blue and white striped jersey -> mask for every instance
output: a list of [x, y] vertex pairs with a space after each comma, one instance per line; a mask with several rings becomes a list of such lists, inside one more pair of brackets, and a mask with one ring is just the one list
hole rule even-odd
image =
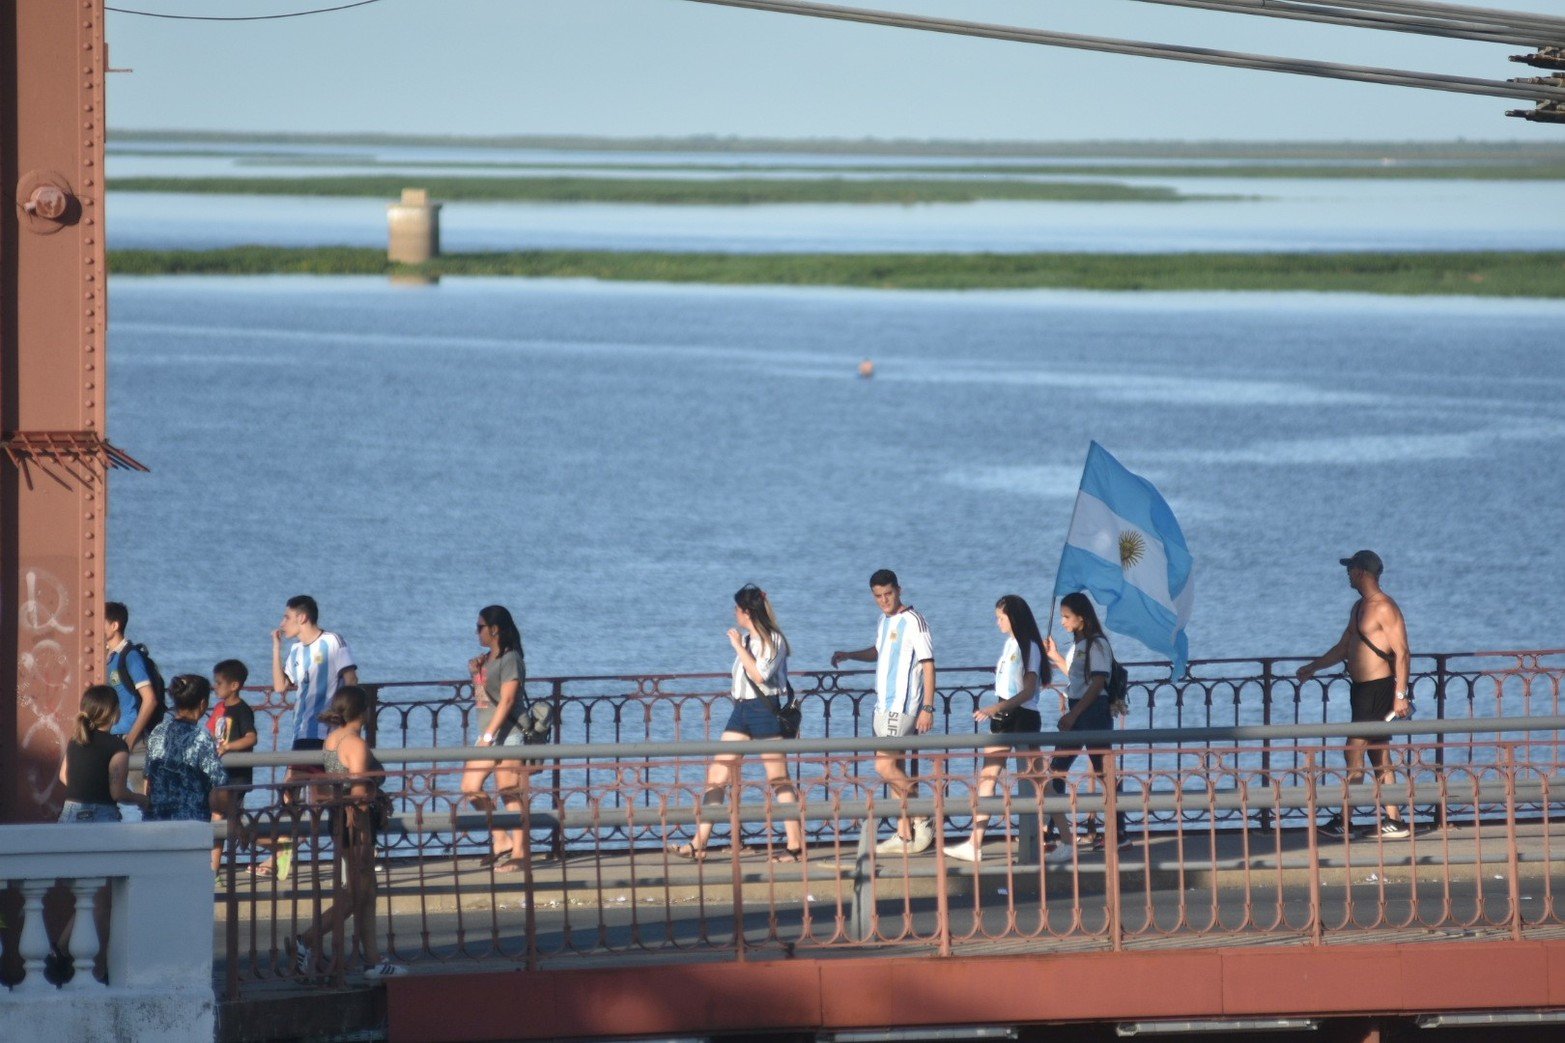
[[334, 633], [324, 631], [314, 643], [297, 642], [289, 649], [284, 666], [285, 675], [298, 688], [295, 706], [294, 739], [325, 739], [331, 728], [317, 719], [325, 712], [341, 684], [341, 673], [356, 666], [353, 655], [343, 638]]
[[877, 631], [876, 708], [879, 712], [916, 714], [920, 709], [923, 696], [923, 672], [921, 664], [934, 658], [929, 627], [923, 616], [909, 605], [896, 614], [882, 617]]

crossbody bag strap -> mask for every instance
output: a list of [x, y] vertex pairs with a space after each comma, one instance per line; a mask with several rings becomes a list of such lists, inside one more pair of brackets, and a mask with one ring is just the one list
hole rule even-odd
[[1355, 606], [1352, 616], [1354, 628], [1361, 642], [1365, 645], [1375, 654], [1394, 667], [1396, 659], [1395, 653], [1389, 653], [1382, 650], [1372, 642], [1364, 632], [1359, 624], [1363, 604], [1362, 600]]
[[[781, 706], [782, 694], [772, 697], [768, 697], [751, 677], [741, 661], [740, 668], [746, 682], [759, 699], [769, 708], [780, 721], [781, 717]], [[790, 684], [785, 690], [791, 704], [793, 693]], [[748, 651], [748, 641], [746, 647]]]

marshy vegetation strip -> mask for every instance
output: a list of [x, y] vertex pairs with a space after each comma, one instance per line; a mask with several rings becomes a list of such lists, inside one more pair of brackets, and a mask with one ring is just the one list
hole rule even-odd
[[998, 178], [968, 179], [725, 178], [517, 177], [420, 177], [401, 174], [307, 178], [156, 177], [110, 178], [109, 191], [194, 194], [273, 195], [394, 199], [410, 184], [429, 190], [431, 199], [454, 202], [503, 202], [727, 205], [830, 203], [877, 204], [965, 203], [987, 200], [1095, 202], [1169, 202], [1230, 200], [1243, 197], [1184, 194], [1168, 187], [1127, 185], [1104, 182], [1038, 182]]
[[610, 172], [614, 176], [635, 175], [637, 179], [669, 173], [718, 174], [880, 175], [884, 178], [941, 176], [1032, 177], [1290, 179], [1331, 180], [1411, 180], [1550, 181], [1565, 180], [1565, 160], [1504, 162], [1459, 160], [1428, 162], [1390, 159], [1331, 162], [1288, 161], [1264, 164], [1233, 161], [1164, 161], [1153, 163], [969, 163], [933, 164], [905, 163], [820, 165], [729, 162], [661, 164], [652, 163], [472, 160], [401, 161], [353, 155], [245, 156], [226, 154], [239, 167], [327, 167], [360, 169], [367, 172], [406, 168], [459, 172], [500, 171], [546, 174], [574, 171]]
[[1416, 252], [1091, 254], [1077, 253], [985, 254], [747, 254], [547, 250], [506, 253], [450, 253], [421, 266], [395, 265], [377, 248], [244, 246], [217, 250], [117, 250], [110, 253], [110, 273], [117, 275], [408, 275], [552, 278], [733, 285], [827, 286], [919, 290], [1074, 289], [1121, 291], [1182, 291], [1349, 292], [1377, 294], [1565, 298], [1565, 252]]

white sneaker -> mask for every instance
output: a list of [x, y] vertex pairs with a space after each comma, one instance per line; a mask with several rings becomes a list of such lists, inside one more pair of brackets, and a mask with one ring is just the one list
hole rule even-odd
[[391, 977], [404, 976], [409, 974], [409, 969], [404, 965], [392, 962], [388, 957], [375, 966], [365, 968], [363, 972], [363, 978], [367, 980], [378, 980]]
[[1052, 850], [1046, 851], [1043, 862], [1050, 864], [1058, 864], [1069, 862], [1072, 856], [1072, 848], [1067, 844], [1062, 842], [1056, 844]]
[[975, 848], [970, 838], [958, 844], [945, 847], [943, 852], [947, 858], [966, 862], [981, 862], [982, 854], [982, 847]]
[[310, 947], [296, 937], [294, 943], [295, 966], [297, 971], [300, 975], [309, 975], [315, 970], [315, 955]]
[[892, 836], [876, 845], [875, 852], [880, 855], [894, 855], [911, 853], [914, 841], [904, 839], [894, 833]]
[[909, 850], [909, 854], [917, 854], [927, 850], [933, 845], [934, 837], [933, 829], [929, 819], [915, 819], [913, 825], [913, 838]]

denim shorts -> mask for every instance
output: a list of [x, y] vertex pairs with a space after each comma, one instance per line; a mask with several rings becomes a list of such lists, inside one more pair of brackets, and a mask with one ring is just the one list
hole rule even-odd
[[117, 804], [88, 803], [66, 800], [57, 822], [64, 823], [95, 822], [118, 822], [123, 820]]
[[519, 747], [525, 744], [523, 731], [516, 721], [506, 717], [495, 732], [493, 745], [505, 747]]
[[776, 700], [769, 697], [758, 697], [737, 701], [723, 730], [743, 734], [752, 739], [781, 738], [781, 731], [775, 710]]

